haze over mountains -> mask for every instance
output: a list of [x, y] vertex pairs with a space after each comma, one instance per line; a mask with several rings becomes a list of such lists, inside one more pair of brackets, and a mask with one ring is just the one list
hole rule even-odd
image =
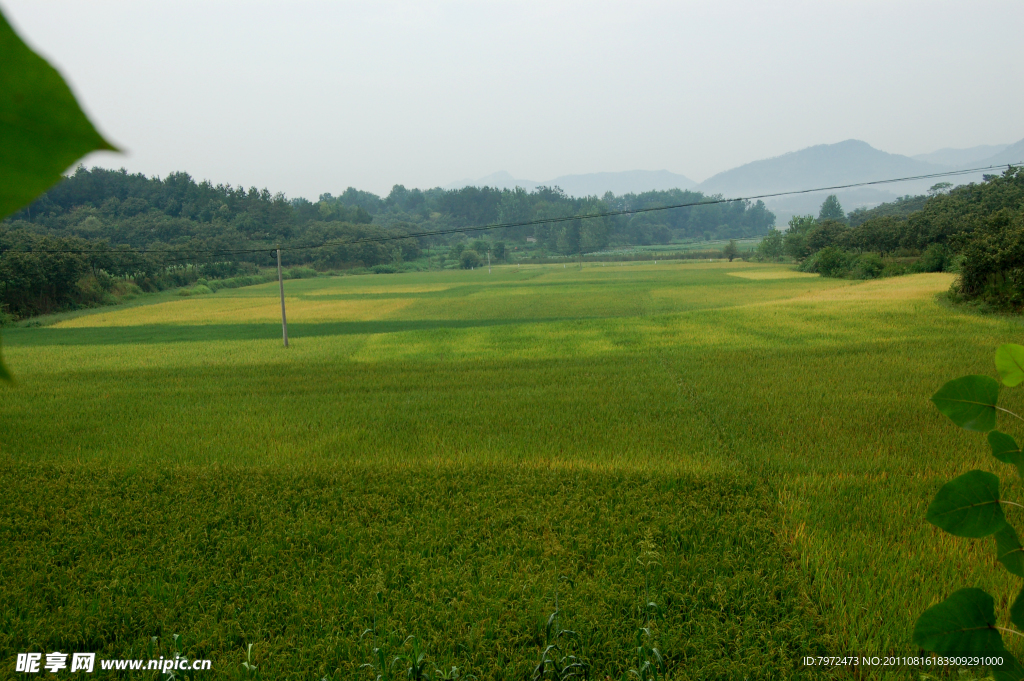
[[[465, 180], [449, 185], [448, 190], [466, 186], [521, 187], [529, 191], [539, 186], [557, 186], [572, 196], [600, 195], [610, 191], [617, 195], [675, 188], [698, 190], [707, 195], [721, 194], [727, 197], [749, 196], [931, 174], [977, 167], [1024, 162], [1024, 139], [1012, 144], [978, 146], [967, 149], [943, 149], [912, 157], [881, 151], [862, 141], [850, 139], [839, 143], [818, 145], [772, 158], [755, 161], [717, 174], [699, 183], [667, 170], [608, 172], [564, 176], [541, 182], [515, 178], [507, 172], [500, 172], [475, 180]], [[907, 194], [922, 194], [938, 182], [949, 181], [955, 185], [981, 181], [981, 172], [972, 174], [805, 194], [764, 198], [765, 203], [777, 215], [777, 224], [784, 225], [793, 214], [815, 213], [828, 193], [836, 193], [845, 210], [874, 206]]]

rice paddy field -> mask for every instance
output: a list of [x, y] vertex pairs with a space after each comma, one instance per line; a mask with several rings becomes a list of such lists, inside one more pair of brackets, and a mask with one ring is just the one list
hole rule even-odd
[[[407, 678], [408, 661], [390, 662], [419, 648], [430, 669], [483, 679], [529, 679], [555, 630], [573, 630], [549, 656], [577, 655], [596, 679], [619, 679], [643, 665], [637, 642], [662, 652], [671, 679], [910, 678], [914, 670], [812, 669], [801, 664], [804, 655], [913, 655], [912, 626], [921, 611], [965, 585], [986, 588], [1004, 608], [1015, 586], [995, 560], [993, 541], [956, 539], [925, 523], [925, 510], [941, 484], [973, 467], [1003, 473], [1009, 499], [1022, 491], [989, 454], [983, 436], [956, 429], [928, 401], [945, 381], [969, 373], [995, 374], [991, 355], [1000, 343], [1021, 341], [1019, 321], [964, 313], [937, 302], [952, 276], [929, 274], [866, 282], [821, 279], [775, 264], [674, 262], [563, 267], [556, 265], [286, 281], [291, 348], [282, 348], [276, 283], [45, 320], [43, 326], [5, 330], [2, 349], [18, 384], [0, 391], [0, 678], [13, 678], [18, 652], [96, 652], [100, 658], [186, 657], [213, 660], [196, 678], [335, 679]], [[1021, 397], [1010, 390], [1000, 403], [1020, 408]], [[957, 669], [930, 675], [964, 679]]]

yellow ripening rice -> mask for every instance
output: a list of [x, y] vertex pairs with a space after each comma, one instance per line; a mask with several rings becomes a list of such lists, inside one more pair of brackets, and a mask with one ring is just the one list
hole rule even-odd
[[814, 273], [807, 273], [789, 269], [770, 269], [768, 270], [759, 270], [728, 272], [728, 275], [745, 279], [756, 280], [772, 280], [819, 277]]

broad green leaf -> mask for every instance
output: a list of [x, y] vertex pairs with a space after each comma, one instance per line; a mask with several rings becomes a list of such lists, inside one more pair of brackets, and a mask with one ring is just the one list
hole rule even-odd
[[1021, 450], [1012, 437], [997, 430], [994, 430], [988, 433], [988, 439], [994, 457], [1003, 462], [1016, 465], [1021, 461]]
[[1004, 344], [997, 349], [995, 356], [995, 365], [1004, 385], [1011, 387], [1018, 385], [1024, 380], [1024, 346], [1013, 344]]
[[57, 71], [25, 45], [0, 12], [0, 149], [0, 219], [28, 204], [49, 187], [60, 180], [62, 172], [87, 153], [96, 150], [115, 150], [95, 129], [82, 111], [69, 88]]
[[1007, 651], [1000, 654], [1004, 661], [1003, 665], [991, 668], [993, 678], [997, 681], [1024, 681], [1024, 668], [1015, 657]]
[[1024, 550], [1013, 527], [1008, 523], [1001, 528], [995, 534], [997, 558], [1009, 572], [1024, 578]]
[[1022, 588], [1021, 592], [1019, 592], [1010, 609], [1011, 622], [1019, 629], [1024, 630], [1024, 588]]
[[956, 536], [977, 538], [987, 536], [1001, 529], [1006, 523], [1000, 504], [999, 495], [999, 478], [995, 475], [984, 471], [974, 470], [960, 476], [944, 485], [939, 491], [927, 510], [927, 521]]
[[913, 642], [923, 649], [943, 655], [956, 655], [973, 654], [982, 655], [1003, 654], [1005, 650], [1000, 633], [995, 628], [994, 601], [990, 595], [978, 588], [965, 588], [954, 593], [946, 600], [926, 610], [917, 620], [913, 634]]
[[940, 412], [947, 416], [957, 425], [968, 430], [986, 432], [994, 429], [999, 386], [998, 382], [987, 376], [972, 375], [959, 378], [945, 384], [931, 399], [936, 405]]
[[991, 447], [993, 456], [1000, 461], [1016, 466], [1020, 475], [1024, 478], [1024, 457], [1020, 448], [1012, 437], [997, 430], [994, 430], [988, 433], [988, 440]]

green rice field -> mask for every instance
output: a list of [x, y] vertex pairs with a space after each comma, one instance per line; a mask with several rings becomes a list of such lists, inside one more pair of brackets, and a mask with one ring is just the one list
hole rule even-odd
[[[637, 640], [662, 652], [672, 679], [911, 678], [912, 670], [811, 669], [800, 662], [807, 655], [913, 655], [912, 627], [921, 611], [965, 585], [986, 588], [1004, 608], [1015, 594], [1013, 582], [995, 560], [994, 541], [957, 539], [924, 522], [925, 510], [941, 484], [972, 467], [1001, 472], [982, 436], [959, 430], [928, 401], [945, 381], [969, 373], [994, 374], [993, 350], [1022, 336], [1018, 320], [960, 312], [939, 302], [953, 275], [925, 274], [864, 282], [825, 279], [780, 265], [672, 261], [657, 263], [558, 265], [287, 280], [290, 349], [282, 347], [277, 283], [44, 320], [43, 326], [4, 330], [3, 354], [18, 383], [0, 391], [0, 678], [13, 678], [18, 652], [84, 651], [120, 658], [184, 655], [213, 661], [204, 679], [408, 679], [406, 656], [418, 645], [433, 670], [485, 679], [530, 679], [554, 627], [572, 630], [561, 649], [586, 661], [593, 679], [620, 679], [639, 666]], [[1021, 496], [1020, 485], [1003, 474], [1008, 499]], [[1020, 409], [1020, 391], [1009, 391], [1000, 404]], [[932, 678], [974, 678], [932, 670]]]

